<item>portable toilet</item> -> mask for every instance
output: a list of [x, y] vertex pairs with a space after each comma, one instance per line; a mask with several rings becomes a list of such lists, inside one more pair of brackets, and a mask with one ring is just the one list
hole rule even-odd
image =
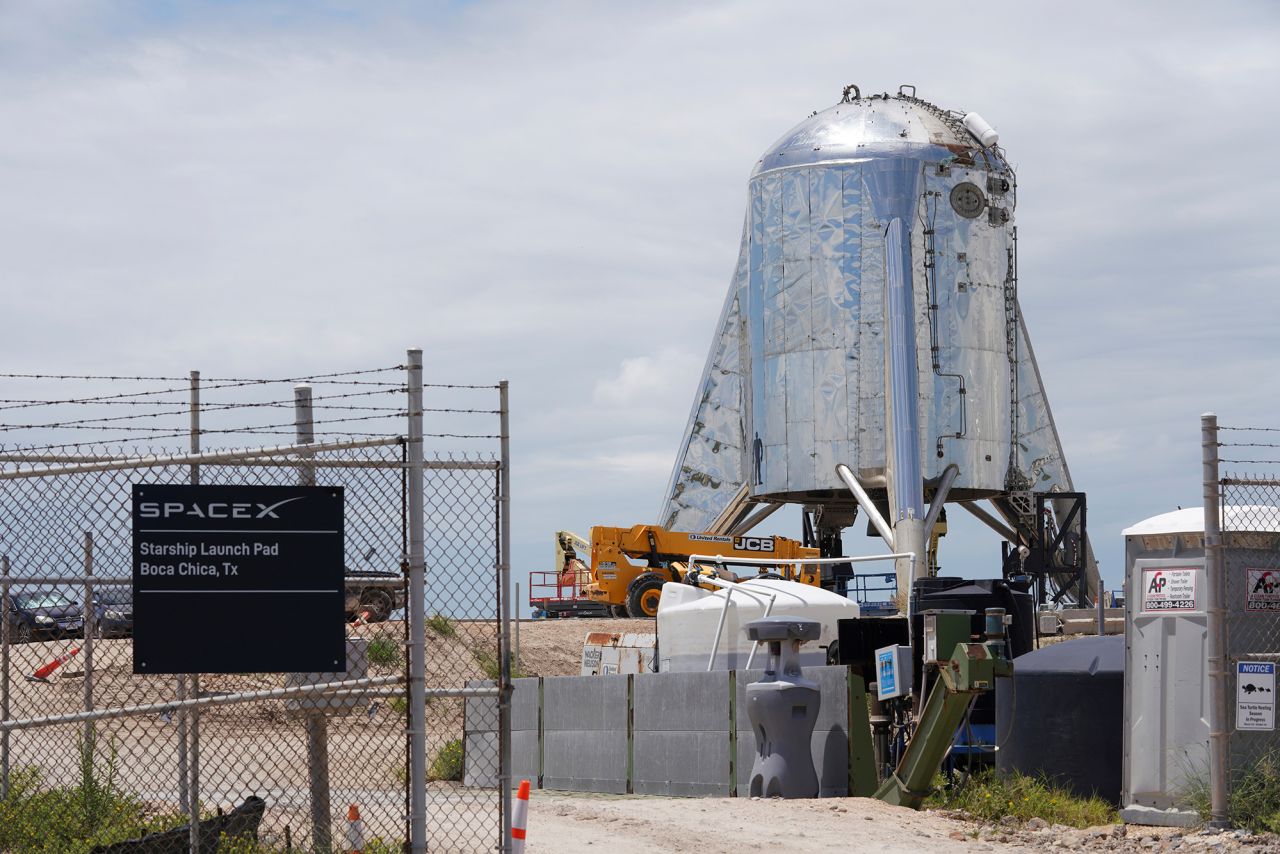
[[[1205, 565], [1203, 508], [1195, 507], [1154, 516], [1123, 530], [1126, 548], [1125, 603], [1125, 661], [1122, 806], [1121, 818], [1136, 824], [1189, 825], [1201, 820], [1187, 803], [1190, 789], [1208, 785], [1209, 764], [1210, 696], [1208, 657], [1208, 578]], [[1260, 529], [1268, 547], [1274, 548], [1280, 528], [1275, 509], [1227, 505], [1222, 514], [1226, 600], [1223, 605], [1228, 626], [1246, 614], [1246, 597], [1241, 595], [1249, 552], [1243, 549], [1256, 546]], [[1240, 647], [1241, 632], [1228, 632], [1227, 660], [1236, 661], [1267, 653]], [[1230, 707], [1225, 725], [1231, 735], [1233, 757], [1238, 739], [1234, 731], [1235, 687], [1233, 679], [1227, 686]], [[1274, 611], [1250, 619], [1280, 621]]]

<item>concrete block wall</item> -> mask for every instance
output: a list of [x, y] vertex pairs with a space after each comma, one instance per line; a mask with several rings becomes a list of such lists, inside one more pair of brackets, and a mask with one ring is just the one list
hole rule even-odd
[[[464, 768], [463, 783], [467, 786], [490, 788], [498, 786], [499, 730], [499, 714], [496, 700], [488, 697], [468, 697], [464, 704]], [[465, 687], [491, 687], [494, 683], [486, 681], [468, 681]], [[444, 744], [432, 744], [430, 739], [428, 745], [429, 750], [438, 750]]]
[[549, 678], [543, 680], [542, 705], [542, 788], [621, 794], [628, 792], [629, 752], [628, 723], [629, 717], [629, 677], [586, 676]]
[[[745, 795], [756, 748], [746, 711], [745, 686], [761, 678], [762, 670], [603, 676], [528, 678], [515, 680], [512, 701], [512, 756], [514, 780], [528, 779], [537, 787], [557, 790], [685, 796], [720, 796]], [[813, 759], [819, 775], [821, 796], [843, 796], [849, 792], [849, 691], [847, 667], [807, 667], [804, 674], [820, 686], [822, 704], [812, 740]], [[465, 779], [469, 785], [496, 785], [496, 724], [477, 707], [493, 708], [492, 699], [468, 701], [467, 730], [467, 764]], [[472, 721], [487, 728], [472, 732]]]
[[732, 789], [728, 765], [731, 751], [730, 704], [732, 699], [730, 672], [722, 671], [705, 673], [646, 674], [633, 678], [632, 771], [632, 791], [639, 794], [728, 797]]

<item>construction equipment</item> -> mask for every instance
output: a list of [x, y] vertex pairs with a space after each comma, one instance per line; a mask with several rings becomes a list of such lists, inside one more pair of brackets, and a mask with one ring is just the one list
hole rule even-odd
[[[770, 536], [728, 536], [670, 531], [654, 525], [637, 525], [630, 528], [593, 527], [591, 538], [591, 582], [583, 588], [590, 600], [608, 605], [615, 613], [624, 606], [628, 615], [635, 618], [656, 616], [662, 585], [668, 581], [681, 582], [690, 554], [718, 556], [724, 566], [731, 565], [734, 559], [779, 559], [777, 567], [758, 567], [759, 572], [751, 575], [769, 575], [812, 585], [818, 585], [818, 573], [815, 568], [789, 566], [783, 561], [818, 557], [817, 550], [803, 547], [799, 542], [787, 538]], [[726, 570], [727, 580], [737, 580], [737, 576]]]
[[591, 572], [582, 558], [590, 553], [590, 541], [570, 531], [557, 531], [555, 535], [555, 548], [554, 571], [532, 571], [529, 576], [529, 601], [535, 617], [593, 617], [626, 616], [623, 608], [613, 613], [608, 606], [588, 599], [583, 590], [591, 581]]

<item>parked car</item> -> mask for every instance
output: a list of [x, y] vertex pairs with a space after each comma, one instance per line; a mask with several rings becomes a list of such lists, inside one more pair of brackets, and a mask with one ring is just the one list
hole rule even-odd
[[394, 611], [405, 608], [405, 595], [401, 586], [368, 586], [361, 584], [361, 579], [393, 579], [399, 582], [402, 578], [401, 573], [379, 570], [354, 570], [347, 568], [344, 588], [346, 618], [349, 623], [363, 612], [368, 612], [367, 622], [379, 622], [387, 620]]
[[83, 630], [83, 610], [79, 602], [67, 593], [56, 590], [37, 590], [32, 592], [10, 592], [10, 642], [24, 643], [37, 639], [58, 638], [72, 636]]
[[133, 636], [132, 588], [128, 586], [109, 586], [95, 590], [93, 599], [94, 605], [94, 636], [100, 638]]
[[[363, 585], [361, 579], [393, 580], [402, 581], [403, 577], [399, 572], [369, 569], [355, 569], [345, 567], [346, 580], [344, 585], [346, 621], [350, 622], [359, 617], [361, 613], [367, 612], [367, 622], [379, 622], [387, 620], [393, 612], [405, 608], [405, 593], [402, 585]], [[370, 548], [363, 557], [366, 564], [373, 560], [377, 548]]]

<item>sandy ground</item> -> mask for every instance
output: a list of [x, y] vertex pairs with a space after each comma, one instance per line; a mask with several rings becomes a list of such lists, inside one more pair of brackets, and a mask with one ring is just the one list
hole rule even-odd
[[838, 798], [813, 800], [691, 799], [536, 792], [531, 796], [527, 843], [528, 854], [587, 854], [591, 852], [733, 854], [746, 851], [769, 851], [796, 854], [839, 851], [908, 853], [923, 852], [1018, 854], [1047, 851], [1115, 852], [1125, 854], [1242, 854], [1280, 852], [1280, 840], [1274, 835], [1117, 825], [1074, 829], [1034, 820], [1023, 826], [1007, 818], [1001, 825], [982, 825], [945, 812], [917, 812], [865, 798]]
[[910, 852], [962, 852], [995, 851], [1018, 854], [1039, 849], [976, 840], [973, 826], [934, 814], [916, 812], [862, 797], [796, 801], [736, 799], [680, 799], [630, 796], [582, 795], [538, 791], [531, 797], [527, 844], [528, 854], [581, 854], [603, 851], [649, 854], [696, 851], [700, 854], [733, 854], [744, 851], [809, 852], [851, 851]]

